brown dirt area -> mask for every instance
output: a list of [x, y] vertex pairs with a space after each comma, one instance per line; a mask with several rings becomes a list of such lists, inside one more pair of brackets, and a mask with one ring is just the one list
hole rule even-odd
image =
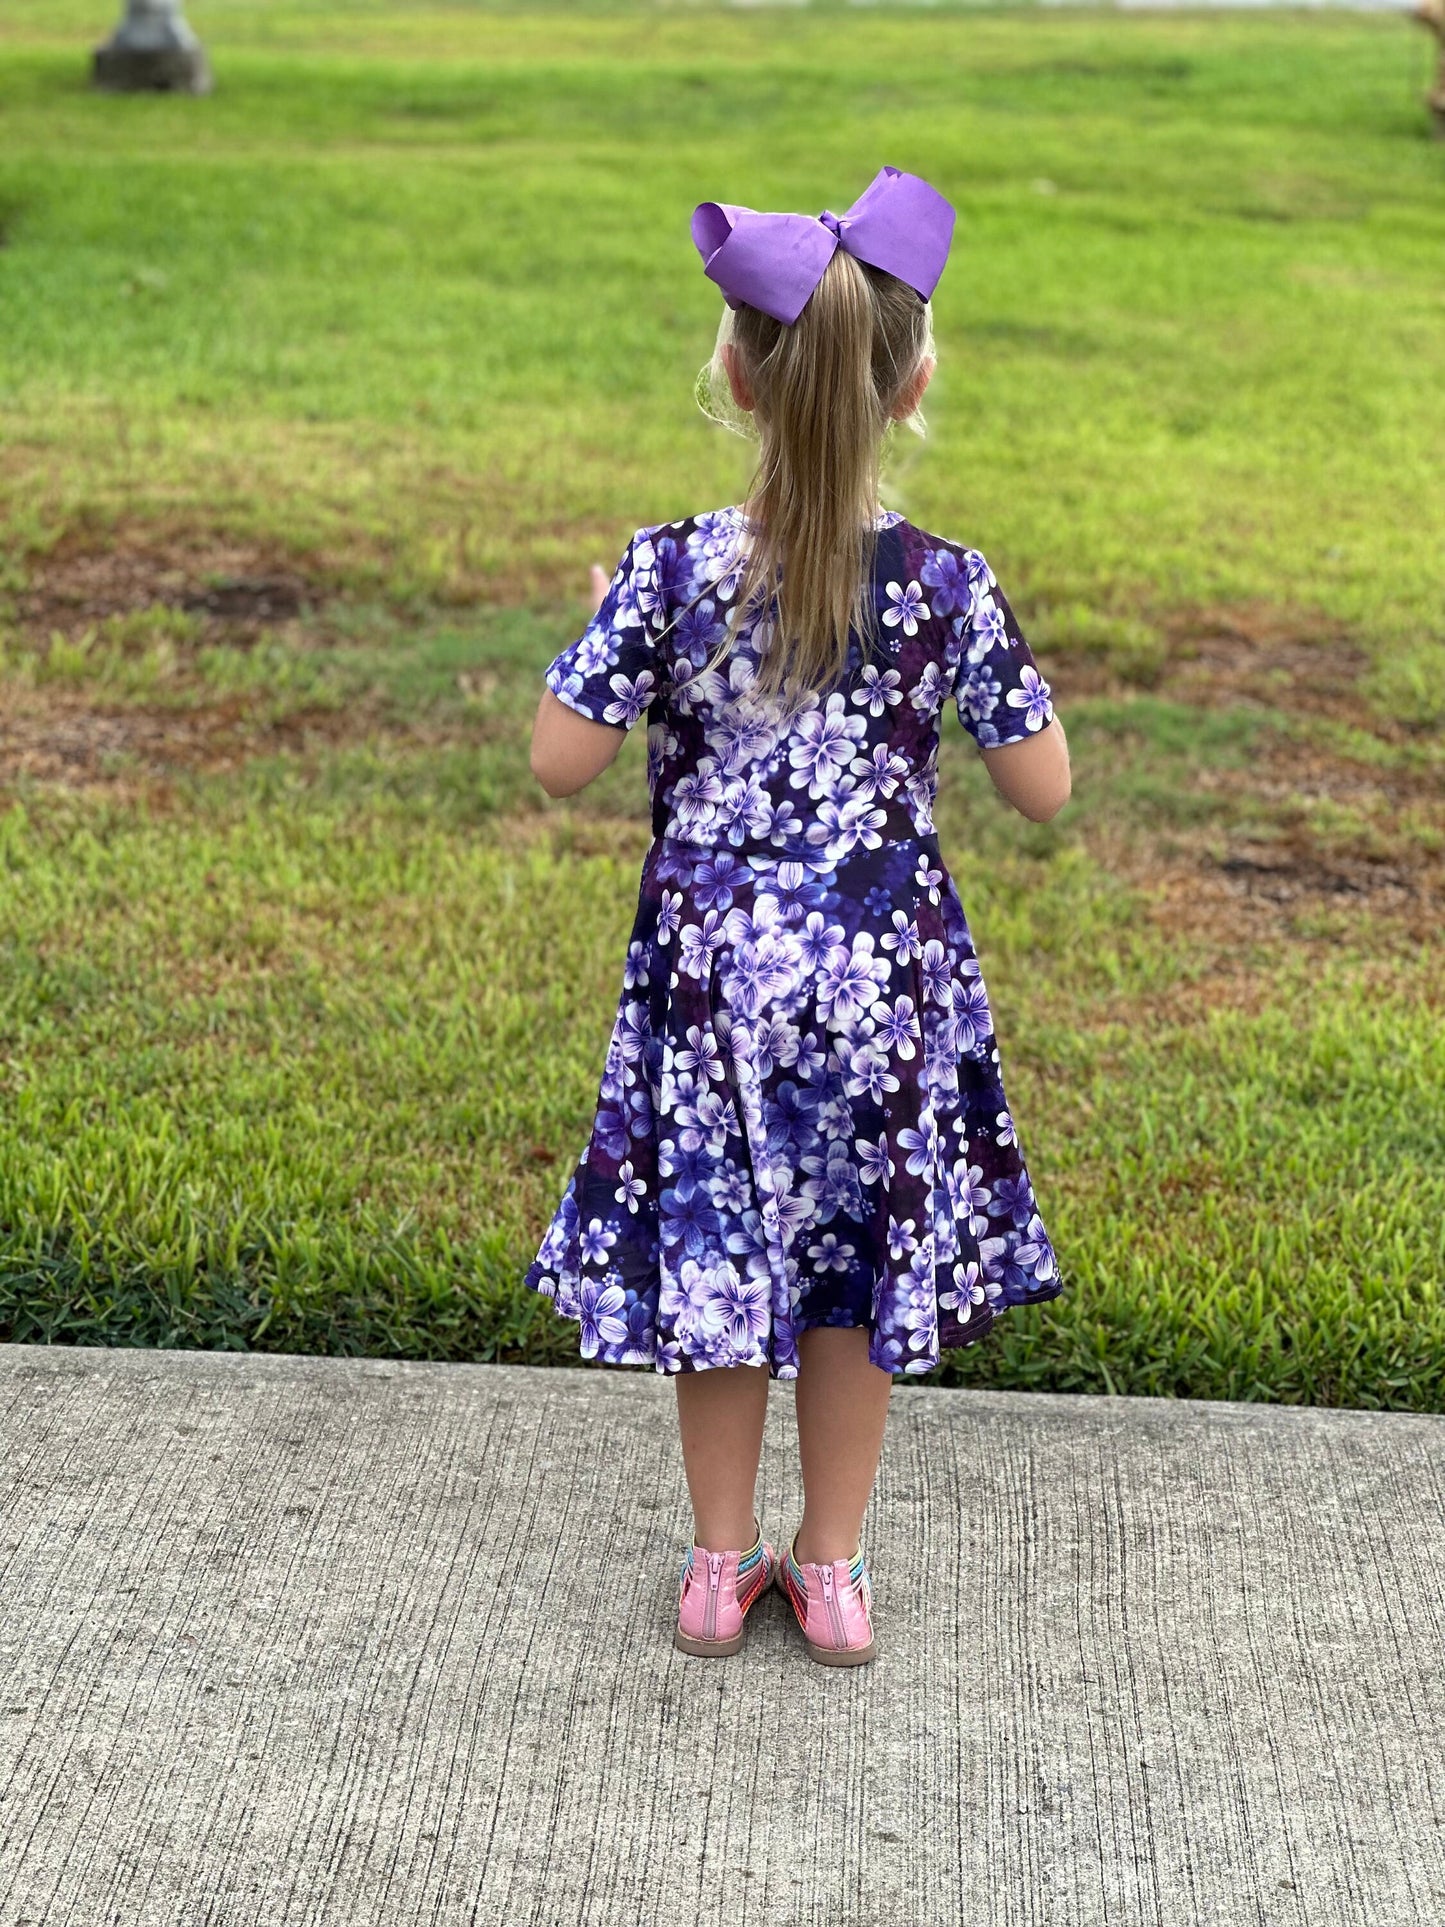
[[104, 619], [164, 606], [196, 615], [211, 629], [211, 639], [236, 645], [254, 639], [262, 628], [275, 628], [322, 607], [327, 599], [324, 585], [299, 571], [294, 560], [272, 550], [234, 543], [171, 541], [90, 549], [73, 537], [59, 545], [33, 567], [29, 581], [10, 598], [9, 620], [22, 634], [43, 639], [56, 632], [69, 637]]

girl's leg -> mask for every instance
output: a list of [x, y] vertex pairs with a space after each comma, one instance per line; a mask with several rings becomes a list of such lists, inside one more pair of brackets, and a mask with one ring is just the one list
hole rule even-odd
[[863, 1519], [876, 1476], [893, 1376], [869, 1362], [869, 1332], [863, 1328], [814, 1327], [799, 1335], [800, 1371], [795, 1383], [797, 1424], [805, 1499], [804, 1517], [795, 1539], [795, 1555], [800, 1562], [825, 1564], [851, 1557], [859, 1549]]
[[675, 1379], [684, 1466], [695, 1517], [695, 1541], [709, 1550], [748, 1549], [754, 1541], [754, 1503], [770, 1375], [766, 1366], [738, 1366], [677, 1373]]

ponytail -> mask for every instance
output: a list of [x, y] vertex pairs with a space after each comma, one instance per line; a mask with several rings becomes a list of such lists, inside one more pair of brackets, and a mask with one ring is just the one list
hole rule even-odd
[[[777, 616], [770, 633], [759, 623], [762, 656], [751, 693], [765, 703], [780, 698], [786, 708], [810, 690], [830, 688], [844, 673], [852, 629], [866, 642], [877, 630], [869, 587], [879, 512], [880, 454], [894, 408], [932, 349], [929, 308], [911, 288], [839, 248], [796, 322], [787, 327], [746, 303], [726, 312], [712, 369], [699, 380], [700, 400], [719, 393], [717, 373], [723, 339], [731, 339], [754, 401], [753, 424], [761, 449], [744, 508], [746, 554], [721, 653], [725, 653], [749, 613], [761, 618], [775, 599]], [[712, 408], [713, 415], [736, 427], [735, 411]]]

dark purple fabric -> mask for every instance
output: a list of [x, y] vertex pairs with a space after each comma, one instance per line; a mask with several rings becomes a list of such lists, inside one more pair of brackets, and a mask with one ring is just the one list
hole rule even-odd
[[593, 1128], [525, 1280], [577, 1322], [584, 1357], [673, 1371], [750, 1363], [795, 1376], [798, 1332], [816, 1324], [868, 1327], [873, 1362], [893, 1372], [928, 1372], [943, 1348], [975, 1342], [1005, 1307], [1051, 1299], [1063, 1289], [1006, 1099], [990, 1006], [962, 905], [932, 824], [941, 720], [948, 704], [981, 746], [1017, 741], [1050, 725], [1050, 693], [985, 558], [889, 514], [880, 520], [872, 592], [880, 639], [867, 649], [855, 634], [843, 678], [788, 722], [748, 696], [763, 636], [749, 620], [720, 670], [701, 676], [739, 582], [741, 511], [731, 507], [636, 533], [594, 621], [545, 671], [548, 687], [579, 714], [628, 729], [646, 714], [652, 829]]

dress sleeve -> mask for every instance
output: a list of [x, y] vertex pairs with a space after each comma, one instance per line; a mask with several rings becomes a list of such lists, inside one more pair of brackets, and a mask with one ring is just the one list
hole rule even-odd
[[955, 631], [962, 643], [952, 688], [960, 722], [981, 748], [997, 747], [1023, 740], [1041, 730], [1053, 717], [1050, 688], [1039, 673], [1033, 654], [987, 561], [975, 551], [967, 551], [964, 558], [969, 577], [969, 595], [963, 613], [955, 619]]
[[641, 530], [630, 541], [598, 611], [579, 638], [557, 655], [545, 670], [545, 684], [567, 706], [591, 720], [630, 730], [650, 706], [660, 687], [662, 671], [658, 641], [666, 622], [651, 531]]

